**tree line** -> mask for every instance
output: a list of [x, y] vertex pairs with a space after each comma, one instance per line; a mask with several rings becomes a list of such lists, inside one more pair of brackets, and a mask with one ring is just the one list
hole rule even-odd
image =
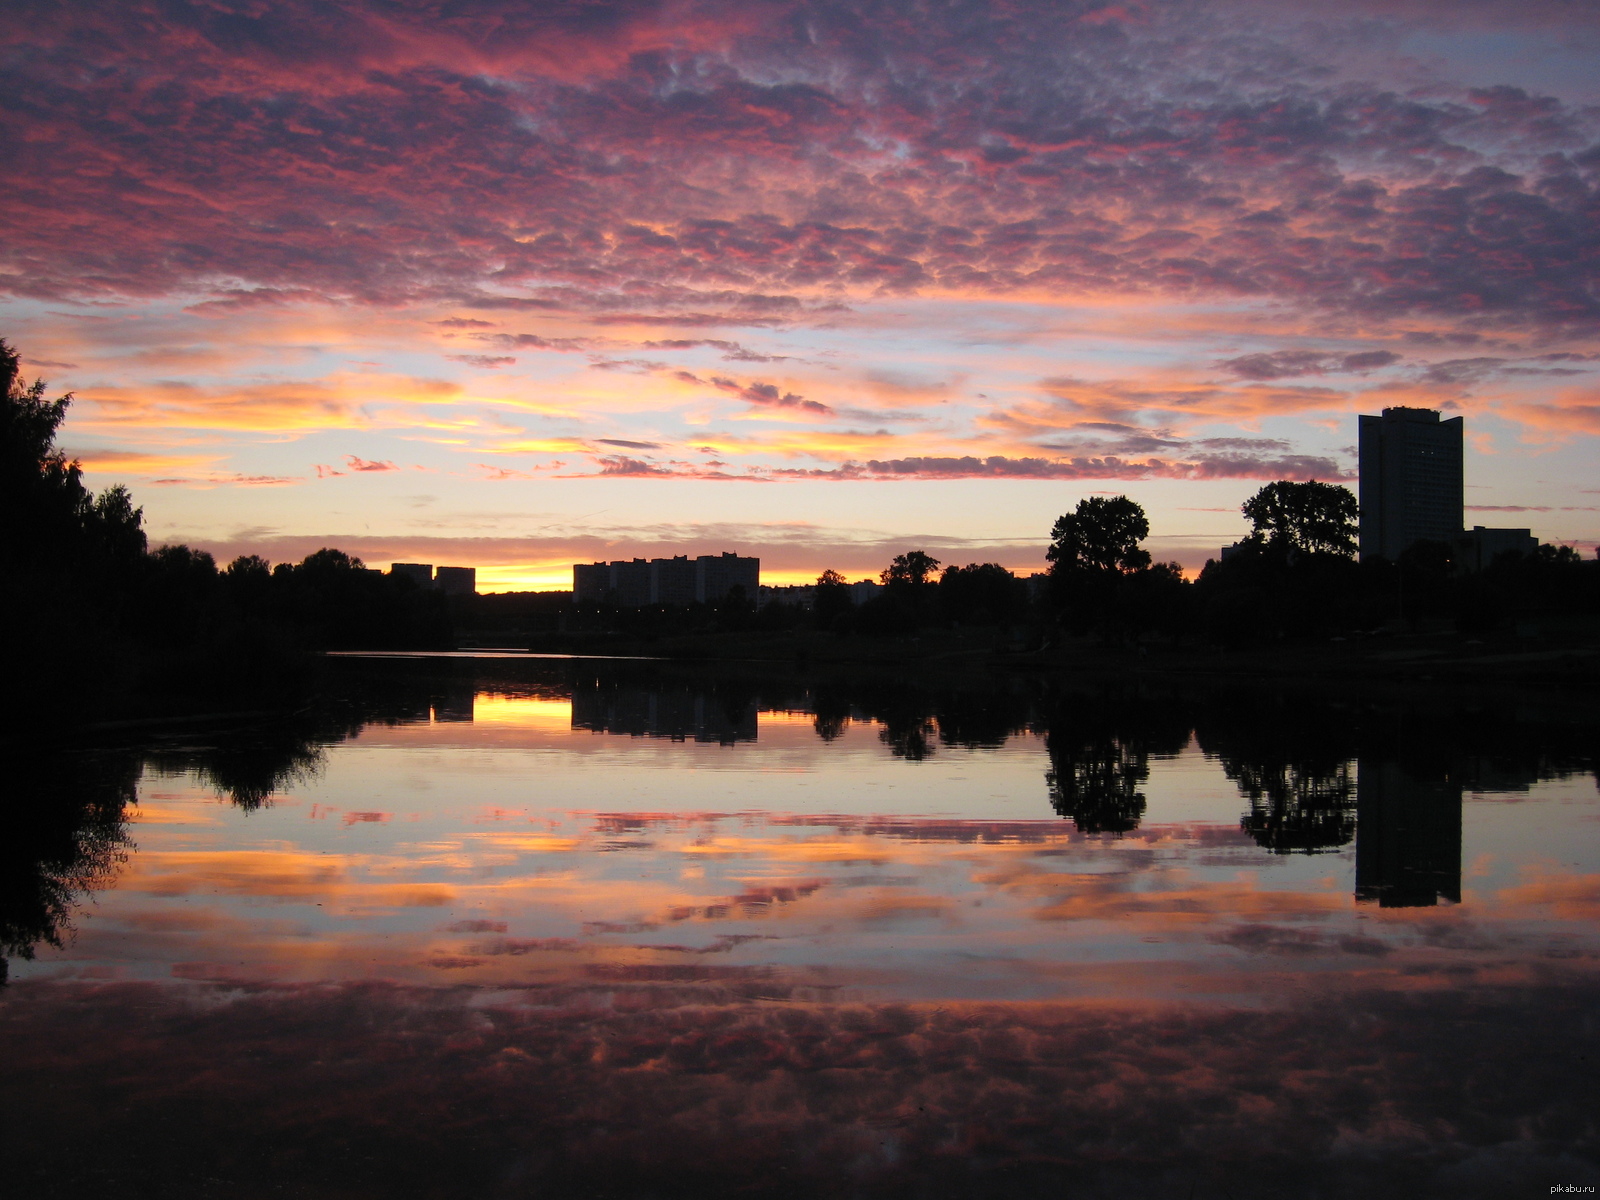
[[[72, 397], [46, 398], [44, 382], [25, 383], [16, 351], [0, 339], [0, 625], [7, 678], [21, 681], [6, 703], [33, 723], [194, 710], [194, 706], [270, 707], [304, 693], [307, 653], [326, 649], [449, 649], [462, 629], [489, 627], [499, 612], [518, 622], [515, 597], [477, 597], [456, 603], [330, 547], [276, 566], [250, 554], [220, 566], [208, 552], [183, 545], [148, 546], [142, 511], [120, 484], [94, 494], [55, 440]], [[1600, 612], [1600, 561], [1584, 561], [1570, 548], [1542, 546], [1531, 556], [1504, 556], [1484, 571], [1462, 572], [1448, 543], [1420, 543], [1394, 561], [1355, 562], [1357, 498], [1335, 484], [1277, 481], [1262, 488], [1242, 506], [1252, 533], [1190, 581], [1176, 563], [1154, 561], [1143, 545], [1151, 530], [1144, 510], [1127, 496], [1085, 498], [1051, 528], [1045, 575], [1023, 579], [996, 563], [945, 564], [919, 548], [897, 556], [881, 573], [881, 591], [860, 605], [838, 571], [821, 573], [809, 609], [737, 595], [683, 611], [606, 609], [551, 595], [523, 607], [558, 626], [650, 636], [684, 633], [780, 632], [809, 627], [847, 635], [904, 636], [935, 628], [1000, 628], [1040, 643], [1066, 634], [1116, 641], [1164, 639], [1231, 645], [1328, 636], [1441, 620], [1470, 635], [1505, 629], [1530, 618]]]
[[452, 637], [450, 613], [443, 597], [365, 567], [360, 560], [335, 549], [322, 549], [293, 565], [244, 555], [220, 567], [209, 553], [182, 545], [149, 546], [141, 511], [121, 484], [95, 494], [83, 482], [81, 467], [55, 444], [72, 396], [48, 399], [43, 381], [24, 382], [17, 351], [0, 339], [0, 615], [8, 706], [29, 725], [190, 710], [196, 702], [254, 708], [279, 703], [304, 689], [304, 652], [334, 648], [448, 647]]
[[1532, 555], [1505, 554], [1485, 570], [1467, 571], [1455, 544], [1420, 542], [1394, 561], [1357, 561], [1358, 502], [1349, 488], [1316, 481], [1272, 481], [1240, 506], [1251, 531], [1190, 580], [1177, 562], [1156, 562], [1143, 544], [1151, 533], [1147, 513], [1128, 496], [1085, 497], [1050, 530], [1046, 572], [1022, 578], [998, 563], [946, 564], [920, 548], [901, 553], [879, 573], [877, 592], [858, 604], [853, 587], [839, 570], [824, 570], [810, 590], [810, 605], [775, 599], [764, 606], [738, 592], [711, 604], [624, 606], [595, 602], [573, 603], [567, 594], [517, 594], [478, 597], [463, 615], [491, 636], [533, 626], [540, 632], [609, 633], [646, 640], [698, 634], [791, 632], [805, 629], [874, 637], [914, 636], [929, 630], [990, 629], [1006, 631], [1025, 644], [1082, 636], [1112, 643], [1160, 642], [1239, 646], [1444, 626], [1470, 636], [1511, 630], [1531, 619], [1600, 613], [1600, 558], [1585, 561], [1570, 547], [1542, 546]]
[[1143, 508], [1127, 496], [1085, 498], [1051, 529], [1047, 573], [1023, 580], [996, 563], [945, 566], [919, 549], [899, 556], [881, 574], [882, 592], [856, 607], [842, 575], [828, 570], [817, 579], [812, 615], [818, 626], [844, 632], [907, 633], [933, 626], [1031, 624], [1044, 630], [1111, 640], [1166, 638], [1235, 645], [1412, 628], [1420, 622], [1444, 623], [1466, 634], [1489, 634], [1530, 618], [1600, 613], [1600, 555], [1588, 562], [1570, 547], [1541, 545], [1533, 555], [1505, 554], [1483, 571], [1467, 571], [1453, 543], [1419, 542], [1395, 560], [1356, 561], [1359, 504], [1350, 489], [1321, 482], [1273, 481], [1241, 505], [1251, 532], [1189, 581], [1177, 562], [1156, 562], [1142, 544], [1151, 530]]

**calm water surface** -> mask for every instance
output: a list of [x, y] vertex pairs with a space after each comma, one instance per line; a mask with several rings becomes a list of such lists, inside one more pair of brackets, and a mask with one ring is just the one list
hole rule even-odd
[[1600, 952], [1600, 815], [1592, 723], [1573, 699], [1343, 698], [1012, 680], [952, 687], [698, 676], [657, 663], [348, 663], [339, 706], [286, 727], [219, 730], [142, 745], [53, 752], [21, 774], [40, 802], [72, 809], [75, 831], [35, 823], [7, 869], [10, 975], [0, 1020], [16, 1112], [9, 1149], [41, 1195], [113, 1190], [150, 1195], [1110, 1195], [1147, 1187], [1198, 1195], [1531, 1195], [1596, 1182], [1595, 969]]

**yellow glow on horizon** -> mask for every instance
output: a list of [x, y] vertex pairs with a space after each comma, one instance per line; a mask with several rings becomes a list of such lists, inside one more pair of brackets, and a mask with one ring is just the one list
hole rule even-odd
[[571, 701], [519, 696], [510, 696], [481, 693], [475, 699], [473, 707], [473, 722], [479, 724], [512, 727], [549, 732], [554, 731], [565, 732], [571, 728]]

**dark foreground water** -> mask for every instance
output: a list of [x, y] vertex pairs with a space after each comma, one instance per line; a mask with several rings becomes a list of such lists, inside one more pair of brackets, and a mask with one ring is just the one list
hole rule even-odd
[[449, 660], [340, 664], [340, 701], [294, 721], [95, 748], [14, 748], [0, 884], [0, 935], [10, 944], [10, 984], [0, 995], [0, 1134], [13, 1195], [168, 1197], [1244, 1197], [1533, 1196], [1600, 1183], [1600, 811], [1591, 698], [1434, 695], [1332, 697], [1245, 686], [1201, 690], [1019, 679], [952, 685], [696, 674], [661, 664]]

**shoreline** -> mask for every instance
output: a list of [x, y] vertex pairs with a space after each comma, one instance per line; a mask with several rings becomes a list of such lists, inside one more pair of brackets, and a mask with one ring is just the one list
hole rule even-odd
[[1408, 633], [1238, 649], [1169, 643], [1107, 644], [1088, 638], [1067, 639], [1026, 650], [1000, 645], [997, 634], [933, 631], [917, 637], [888, 639], [810, 632], [774, 634], [713, 634], [644, 639], [613, 635], [573, 635], [532, 639], [528, 654], [560, 655], [583, 659], [657, 659], [681, 665], [742, 663], [805, 668], [898, 668], [940, 674], [953, 669], [991, 673], [1046, 673], [1227, 679], [1362, 681], [1412, 683], [1507, 683], [1575, 687], [1600, 684], [1600, 631], [1575, 630], [1550, 637], [1463, 639], [1453, 634]]

